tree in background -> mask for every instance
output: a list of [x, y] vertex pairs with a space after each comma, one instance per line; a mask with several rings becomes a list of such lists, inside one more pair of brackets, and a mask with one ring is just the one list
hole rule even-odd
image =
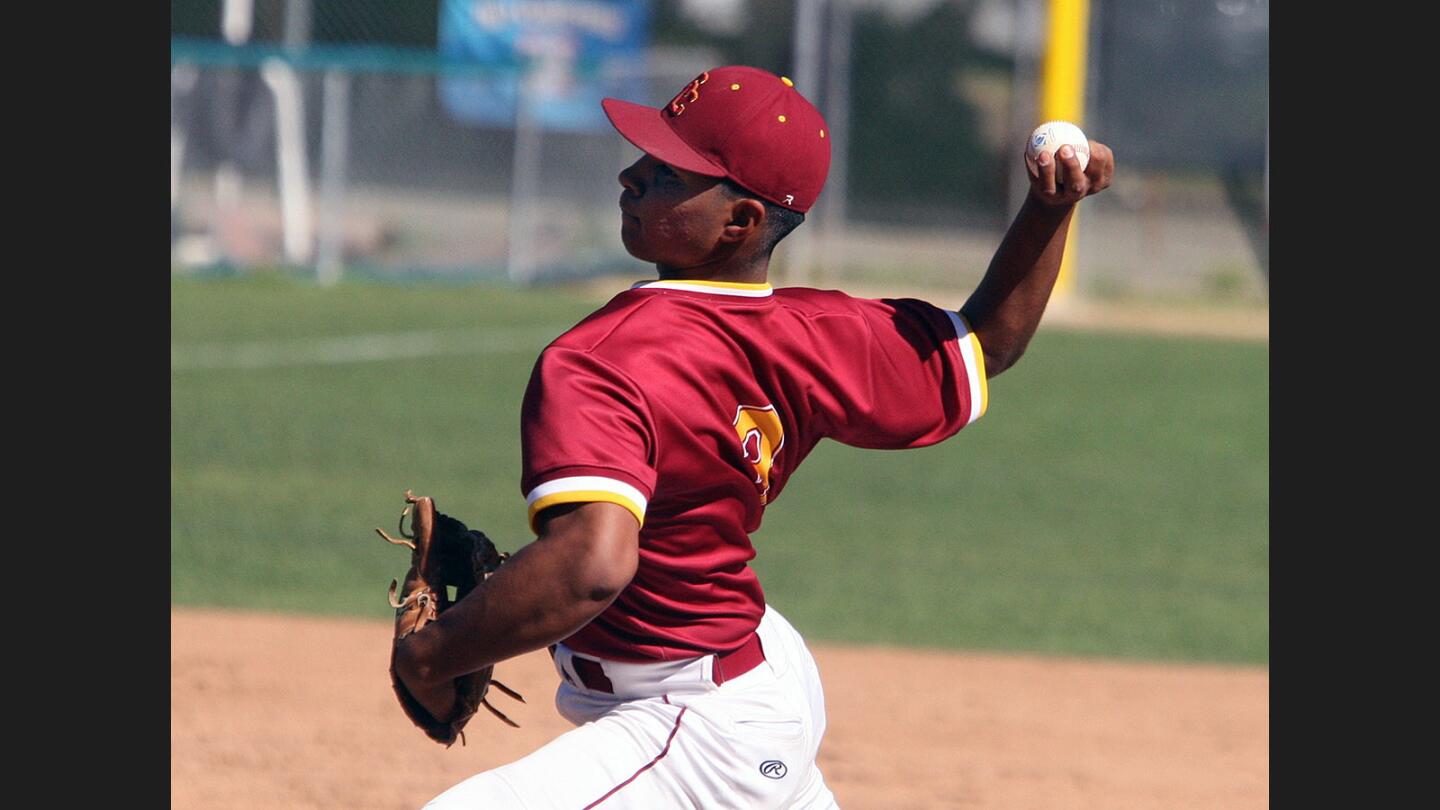
[[1005, 196], [1004, 174], [996, 171], [996, 158], [982, 140], [980, 110], [963, 95], [961, 79], [966, 70], [979, 67], [1012, 69], [1011, 65], [976, 48], [968, 34], [973, 3], [944, 2], [907, 22], [897, 22], [878, 9], [861, 10], [855, 16], [852, 58], [852, 94], [850, 187], [852, 216], [870, 218], [875, 213], [863, 207], [867, 204], [883, 206], [893, 218], [912, 221], [930, 211], [942, 216], [956, 209], [1000, 210]]

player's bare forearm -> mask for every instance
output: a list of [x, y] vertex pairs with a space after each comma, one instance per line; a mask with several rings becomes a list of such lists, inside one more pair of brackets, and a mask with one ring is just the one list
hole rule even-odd
[[1081, 199], [1109, 187], [1114, 167], [1113, 151], [1098, 141], [1089, 141], [1091, 159], [1083, 172], [1073, 149], [1062, 146], [1057, 160], [1046, 154], [1037, 159], [1038, 173], [1030, 176], [1031, 189], [995, 254], [984, 277], [960, 311], [976, 335], [983, 351], [987, 376], [993, 377], [1012, 366], [1024, 352], [1038, 327], [1059, 273], [1074, 209]]
[[1047, 206], [1032, 196], [1028, 196], [997, 250], [982, 280], [961, 310], [983, 349], [987, 376], [993, 377], [1007, 369], [1021, 356], [1037, 328], [1058, 276], [1074, 206]]
[[397, 670], [414, 697], [438, 718], [447, 717], [454, 707], [453, 679], [514, 656], [542, 648], [570, 636], [609, 606], [633, 576], [638, 560], [638, 525], [627, 509], [605, 502], [553, 508], [554, 514], [543, 522], [539, 539], [517, 552], [497, 571], [429, 625], [400, 642], [396, 657]]

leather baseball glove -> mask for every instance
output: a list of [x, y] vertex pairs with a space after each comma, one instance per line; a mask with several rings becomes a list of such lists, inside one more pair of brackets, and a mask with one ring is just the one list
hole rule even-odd
[[[485, 699], [490, 685], [524, 703], [522, 696], [492, 678], [493, 666], [454, 679], [457, 698], [453, 715], [443, 720], [435, 718], [411, 695], [395, 670], [395, 644], [410, 634], [420, 631], [453, 604], [448, 595], [449, 586], [455, 588], [455, 601], [460, 600], [502, 564], [510, 555], [498, 552], [485, 533], [467, 528], [462, 522], [437, 511], [431, 497], [417, 497], [407, 489], [398, 528], [401, 538], [395, 538], [376, 527], [377, 534], [391, 543], [412, 548], [411, 566], [405, 577], [402, 597], [396, 598], [397, 582], [392, 580], [389, 591], [390, 604], [397, 610], [390, 668], [392, 686], [406, 715], [430, 738], [449, 747], [459, 735], [464, 745], [463, 728], [481, 705], [511, 727], [519, 727]], [[413, 534], [405, 532], [405, 517], [410, 514]]]

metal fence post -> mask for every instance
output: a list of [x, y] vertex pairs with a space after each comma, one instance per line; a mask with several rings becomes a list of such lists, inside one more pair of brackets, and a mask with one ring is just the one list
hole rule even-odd
[[316, 267], [318, 281], [323, 286], [331, 286], [339, 281], [343, 270], [343, 240], [345, 185], [348, 164], [349, 106], [350, 76], [341, 69], [333, 68], [325, 72], [322, 126], [322, 165], [319, 226]]

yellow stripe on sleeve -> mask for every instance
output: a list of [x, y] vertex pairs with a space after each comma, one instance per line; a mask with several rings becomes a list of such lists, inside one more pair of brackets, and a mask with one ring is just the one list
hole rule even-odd
[[634, 515], [642, 528], [644, 524], [644, 508], [627, 497], [613, 492], [601, 490], [571, 490], [557, 492], [538, 498], [529, 504], [528, 511], [529, 522], [531, 530], [537, 533], [536, 518], [540, 512], [549, 507], [560, 504], [569, 503], [602, 502], [614, 503], [626, 508]]
[[977, 336], [973, 331], [969, 331], [968, 337], [973, 347], [978, 375], [980, 392], [980, 401], [976, 417], [983, 416], [988, 407], [988, 376], [986, 371], [983, 350]]
[[983, 349], [976, 335], [963, 315], [956, 311], [947, 310], [946, 313], [951, 320], [959, 345], [960, 353], [965, 364], [971, 396], [971, 411], [966, 424], [972, 423], [986, 412], [988, 405], [988, 377], [985, 367]]

